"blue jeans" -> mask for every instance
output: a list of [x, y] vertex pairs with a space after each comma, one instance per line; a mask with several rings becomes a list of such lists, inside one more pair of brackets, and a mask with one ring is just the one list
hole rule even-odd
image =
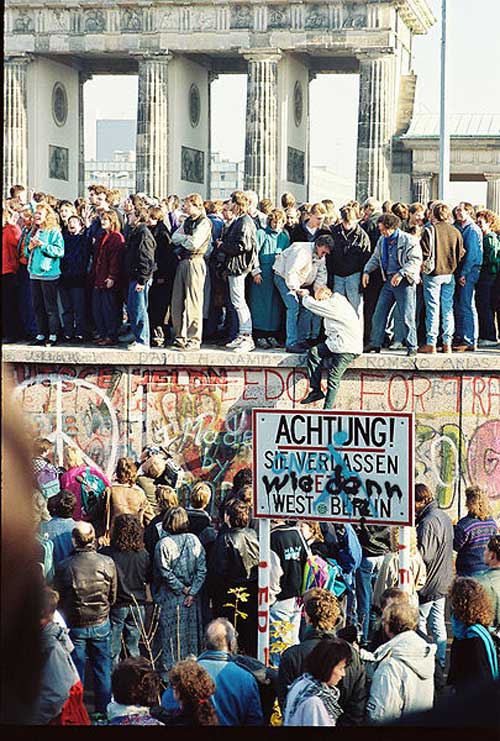
[[296, 344], [305, 342], [310, 332], [310, 323], [307, 316], [312, 314], [302, 306], [299, 297], [291, 293], [284, 279], [275, 273], [274, 278], [274, 283], [281, 297], [286, 308], [286, 346], [291, 346]]
[[454, 332], [454, 323], [453, 302], [455, 287], [455, 279], [453, 274], [435, 276], [423, 275], [424, 300], [426, 309], [426, 341], [428, 345], [436, 345], [441, 324], [443, 344], [450, 345], [452, 341]]
[[384, 557], [382, 554], [381, 556], [363, 556], [361, 563], [356, 572], [356, 587], [357, 609], [358, 622], [362, 633], [363, 640], [366, 642], [369, 637], [371, 608], [374, 583], [379, 569]]
[[341, 379], [350, 363], [358, 356], [351, 353], [333, 353], [324, 342], [309, 349], [307, 361], [307, 367], [311, 388], [314, 390], [320, 390], [321, 378], [321, 369], [324, 361], [328, 369], [327, 380], [327, 393], [324, 406], [325, 409], [332, 409], [340, 384]]
[[387, 321], [390, 310], [396, 302], [405, 326], [407, 348], [413, 350], [417, 348], [416, 319], [416, 286], [408, 282], [404, 277], [398, 286], [392, 286], [390, 280], [386, 280], [383, 285], [378, 299], [372, 322], [371, 345], [380, 348], [383, 344]]
[[429, 627], [430, 635], [437, 646], [437, 658], [441, 666], [445, 668], [447, 637], [445, 618], [445, 597], [419, 604], [419, 627], [424, 633], [428, 633], [427, 624]]
[[480, 268], [474, 268], [467, 274], [465, 286], [458, 285], [455, 295], [455, 341], [462, 341], [471, 346], [477, 345], [478, 331], [478, 319], [475, 301], [475, 294], [476, 284], [479, 278]]
[[70, 628], [70, 637], [74, 647], [72, 657], [83, 685], [85, 678], [85, 664], [87, 657], [90, 662], [94, 680], [95, 700], [96, 712], [105, 713], [107, 706], [111, 700], [111, 631], [110, 620], [94, 626], [79, 628]]
[[346, 297], [358, 314], [362, 312], [363, 302], [363, 296], [360, 287], [361, 272], [358, 272], [344, 277], [336, 275], [333, 276], [333, 291]]
[[66, 337], [83, 337], [85, 329], [85, 290], [83, 286], [67, 286], [61, 281], [59, 284], [59, 295], [62, 307], [62, 316], [63, 332]]
[[136, 291], [137, 281], [131, 281], [129, 285], [127, 303], [127, 311], [132, 331], [138, 343], [149, 347], [150, 343], [150, 332], [148, 312], [148, 296], [152, 280], [150, 279], [144, 286], [143, 291]]
[[114, 667], [118, 664], [120, 656], [122, 635], [123, 635], [127, 656], [136, 657], [140, 656], [139, 646], [139, 642], [141, 634], [141, 628], [145, 623], [145, 607], [141, 605], [131, 605], [120, 607], [113, 606], [110, 613], [111, 631], [111, 644], [112, 662]]

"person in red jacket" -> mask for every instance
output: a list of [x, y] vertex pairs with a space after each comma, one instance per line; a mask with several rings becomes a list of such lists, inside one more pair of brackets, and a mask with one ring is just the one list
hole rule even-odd
[[101, 225], [104, 232], [98, 239], [96, 247], [92, 273], [93, 290], [92, 295], [92, 310], [97, 332], [99, 336], [95, 343], [101, 346], [108, 346], [113, 345], [117, 342], [118, 332], [121, 322], [122, 293], [123, 285], [123, 261], [125, 242], [120, 230], [119, 216], [112, 210], [101, 215]]
[[6, 206], [3, 209], [2, 250], [2, 339], [5, 343], [14, 341], [19, 337], [18, 316], [17, 272], [19, 265], [17, 246], [21, 235], [21, 231], [17, 223], [19, 217], [17, 211]]

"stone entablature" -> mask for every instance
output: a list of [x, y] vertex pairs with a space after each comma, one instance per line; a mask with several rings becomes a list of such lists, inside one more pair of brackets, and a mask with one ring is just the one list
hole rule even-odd
[[[245, 37], [252, 46], [255, 34], [272, 34], [272, 44], [287, 48], [306, 45], [325, 46], [339, 42], [348, 46], [372, 46], [367, 31], [373, 34], [374, 46], [394, 44], [383, 31], [394, 33], [397, 13], [411, 33], [425, 34], [435, 21], [426, 0], [391, 0], [374, 4], [363, 0], [320, 2], [305, 0], [298, 2], [263, 2], [256, 0], [241, 3], [214, 0], [182, 3], [172, 0], [132, 3], [128, 0], [116, 0], [112, 2], [31, 2], [7, 1], [5, 13], [5, 38], [7, 51], [39, 51], [42, 40], [48, 51], [72, 52], [72, 38], [78, 39], [74, 51], [105, 51], [98, 38], [104, 36], [117, 37], [112, 50], [135, 48], [130, 39], [137, 41], [137, 34], [156, 37], [163, 47], [167, 41], [169, 49], [185, 49], [186, 39], [177, 34], [186, 33], [199, 46], [198, 34], [203, 34], [207, 51], [223, 50], [234, 44], [235, 35], [239, 35], [241, 44], [245, 46]], [[59, 47], [58, 38], [69, 39], [69, 48]], [[359, 31], [363, 31], [363, 43], [358, 41]]]

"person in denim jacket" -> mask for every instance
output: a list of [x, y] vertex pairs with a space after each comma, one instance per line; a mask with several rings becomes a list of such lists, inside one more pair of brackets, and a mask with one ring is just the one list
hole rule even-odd
[[401, 221], [396, 215], [387, 213], [379, 217], [378, 224], [381, 235], [378, 241], [373, 254], [365, 266], [362, 276], [362, 288], [367, 288], [369, 281], [369, 274], [379, 267], [384, 281], [377, 303], [372, 322], [371, 341], [370, 351], [380, 352], [384, 337], [388, 315], [392, 307], [396, 301], [405, 326], [406, 334], [407, 355], [414, 356], [417, 352], [416, 313], [416, 286], [420, 281], [420, 274], [422, 262], [422, 251], [417, 237], [401, 231]]
[[33, 344], [51, 346], [56, 344], [60, 326], [58, 312], [57, 300], [59, 279], [61, 274], [61, 259], [64, 254], [64, 243], [61, 231], [58, 225], [57, 216], [51, 207], [45, 204], [39, 204], [34, 211], [33, 226], [30, 239], [25, 248], [28, 259], [28, 270], [31, 280], [33, 307], [37, 325], [37, 335]]
[[462, 235], [466, 255], [459, 270], [458, 286], [455, 295], [455, 341], [451, 349], [457, 352], [472, 351], [476, 349], [478, 334], [478, 317], [475, 302], [475, 293], [476, 285], [479, 279], [483, 258], [483, 245], [482, 232], [473, 219], [474, 209], [470, 204], [462, 202], [454, 209], [455, 221], [454, 225]]

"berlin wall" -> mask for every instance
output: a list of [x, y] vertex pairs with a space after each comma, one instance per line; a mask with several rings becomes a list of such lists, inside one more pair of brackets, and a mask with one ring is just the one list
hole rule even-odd
[[[201, 478], [210, 482], [218, 496], [237, 471], [252, 462], [252, 407], [298, 408], [308, 389], [306, 373], [302, 367], [184, 367], [162, 366], [44, 364], [27, 362], [10, 365], [18, 395], [34, 435], [48, 436], [58, 441], [59, 451], [69, 440], [109, 474], [113, 472], [117, 459], [124, 454], [137, 458], [145, 443], [161, 444], [182, 460], [188, 472], [188, 481]], [[436, 491], [440, 505], [454, 517], [464, 514], [464, 490], [472, 482], [483, 485], [490, 495], [496, 517], [500, 516], [500, 375], [490, 370], [411, 371], [395, 362], [394, 368], [378, 367], [375, 357], [369, 364], [349, 370], [342, 382], [336, 405], [336, 409], [380, 411], [414, 411], [416, 416], [416, 481], [424, 481]]]

